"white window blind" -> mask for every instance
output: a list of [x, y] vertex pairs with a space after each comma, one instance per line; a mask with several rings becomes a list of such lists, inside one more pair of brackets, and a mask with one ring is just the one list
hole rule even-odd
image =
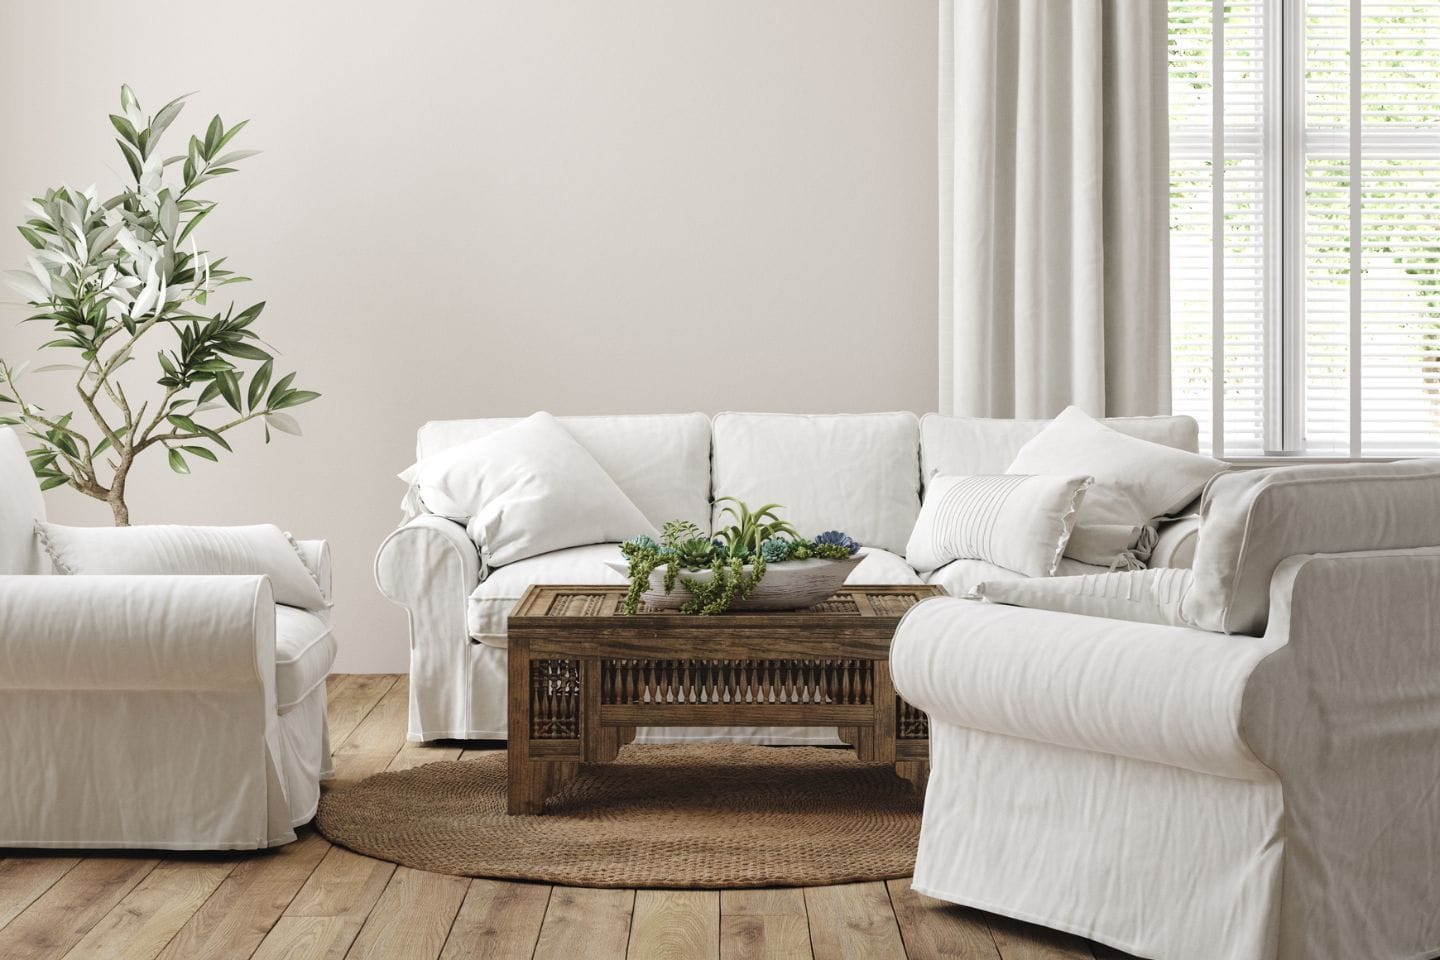
[[1170, 57], [1173, 383], [1175, 412], [1195, 415], [1208, 450], [1230, 457], [1273, 455], [1334, 457], [1440, 455], [1440, 0], [1170, 0]]

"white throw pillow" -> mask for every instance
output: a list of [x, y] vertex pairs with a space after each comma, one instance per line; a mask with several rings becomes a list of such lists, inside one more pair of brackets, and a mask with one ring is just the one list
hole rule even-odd
[[957, 559], [980, 559], [1035, 578], [1052, 576], [1063, 554], [1075, 518], [1092, 480], [1084, 476], [1042, 476], [992, 475], [934, 478], [927, 489], [920, 514], [907, 546], [906, 560], [922, 574]]
[[323, 595], [313, 572], [306, 566], [291, 536], [270, 524], [241, 526], [149, 525], [126, 527], [71, 527], [38, 521], [34, 528], [59, 573], [70, 575], [263, 575], [269, 578], [276, 603], [309, 610], [324, 610], [331, 605]]
[[1072, 405], [1055, 418], [1052, 423], [1024, 445], [1006, 472], [1013, 474], [1088, 474], [1096, 481], [1086, 496], [1066, 555], [1084, 562], [1106, 566], [1116, 563], [1131, 565], [1147, 557], [1146, 531], [1154, 526], [1155, 519], [1173, 513], [1194, 499], [1210, 479], [1228, 467], [1223, 461], [1132, 437], [1111, 429]]
[[[627, 497], [656, 525], [677, 519], [692, 521], [708, 533], [711, 521], [711, 421], [705, 413], [632, 415], [556, 416], [557, 422], [590, 454]], [[417, 460], [426, 459], [443, 451], [516, 424], [523, 418], [493, 418], [489, 419], [429, 421], [417, 432]]]
[[428, 457], [400, 476], [413, 482], [427, 510], [466, 524], [486, 567], [499, 566], [559, 549], [596, 543], [622, 541], [638, 534], [658, 535], [658, 531], [589, 453], [550, 414], [541, 412], [510, 426]]
[[[935, 475], [985, 475], [1005, 472], [1023, 446], [1050, 425], [1051, 419], [976, 418], [927, 413], [921, 419], [921, 460], [923, 481]], [[1191, 452], [1198, 451], [1198, 423], [1190, 416], [1154, 416], [1105, 418], [1099, 422], [1126, 435]]]
[[1038, 579], [987, 581], [977, 585], [973, 592], [976, 597], [991, 602], [1105, 618], [1177, 626], [1187, 625], [1180, 614], [1181, 602], [1193, 579], [1193, 572], [1188, 569], [1154, 569]]

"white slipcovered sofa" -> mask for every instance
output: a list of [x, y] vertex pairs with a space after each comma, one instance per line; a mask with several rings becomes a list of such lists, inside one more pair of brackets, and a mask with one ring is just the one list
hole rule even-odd
[[896, 691], [929, 714], [932, 767], [913, 888], [925, 894], [1069, 931], [1158, 960], [1409, 960], [1440, 955], [1440, 460], [1396, 464], [1296, 467], [1221, 475], [1208, 488], [1181, 621], [1205, 626], [1170, 626], [952, 598], [921, 603], [903, 620], [891, 649]]
[[[43, 499], [15, 432], [0, 429], [0, 847], [253, 849], [294, 841], [294, 828], [314, 817], [321, 779], [332, 774], [324, 682], [336, 653], [328, 616], [276, 605], [264, 576], [51, 576], [33, 527], [45, 517]], [[299, 541], [302, 559], [329, 597], [331, 572], [328, 548], [323, 541]]]
[[[865, 545], [866, 560], [853, 572], [850, 583], [936, 583], [952, 594], [962, 594], [978, 581], [1021, 576], [979, 560], [957, 560], [922, 578], [903, 559], [919, 511], [925, 479], [938, 474], [1003, 474], [1018, 452], [1048, 422], [964, 418], [903, 413], [815, 415], [749, 413], [608, 416], [559, 418], [655, 526], [679, 517], [711, 530], [714, 498], [732, 495], [753, 504], [783, 503], [786, 517], [808, 534], [839, 528]], [[379, 547], [375, 574], [382, 593], [408, 610], [410, 627], [410, 740], [503, 739], [506, 735], [506, 619], [527, 586], [538, 583], [621, 583], [604, 561], [619, 558], [618, 544], [579, 545], [485, 571], [463, 524], [429, 514], [414, 496], [408, 498], [404, 523]], [[639, 740], [724, 739], [787, 743], [839, 743], [831, 730], [753, 728], [642, 729]], [[416, 455], [420, 460], [518, 422], [512, 419], [430, 421], [418, 430]], [[1189, 417], [1116, 418], [1104, 422], [1127, 434], [1194, 452], [1197, 444], [1197, 424]], [[1152, 555], [1152, 564], [1184, 566], [1193, 547], [1194, 521], [1167, 524]], [[1065, 559], [1061, 574], [1099, 570]]]

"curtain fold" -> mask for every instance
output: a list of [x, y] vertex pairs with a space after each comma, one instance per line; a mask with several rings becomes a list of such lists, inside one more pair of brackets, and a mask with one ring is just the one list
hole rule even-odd
[[941, 248], [940, 409], [967, 416], [1051, 417], [1073, 402], [1096, 416], [1169, 413], [1168, 174], [1166, 5], [1156, 0], [941, 0], [940, 152]]

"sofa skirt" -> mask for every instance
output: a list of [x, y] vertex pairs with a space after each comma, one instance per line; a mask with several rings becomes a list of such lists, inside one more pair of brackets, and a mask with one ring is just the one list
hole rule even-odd
[[1276, 956], [1283, 851], [1282, 796], [1279, 780], [1251, 781], [1225, 778], [1156, 763], [1053, 745], [932, 722], [930, 776], [913, 885], [922, 894], [1080, 935], [1140, 956], [1182, 960], [1273, 960]]

